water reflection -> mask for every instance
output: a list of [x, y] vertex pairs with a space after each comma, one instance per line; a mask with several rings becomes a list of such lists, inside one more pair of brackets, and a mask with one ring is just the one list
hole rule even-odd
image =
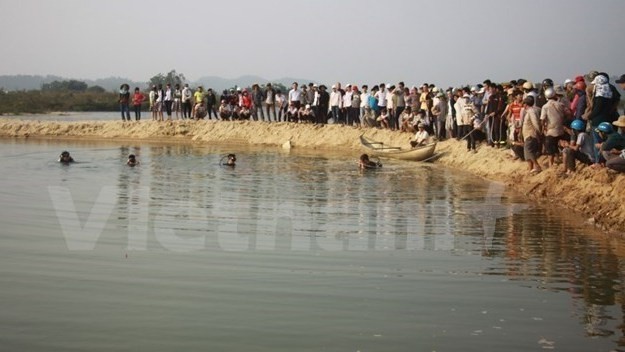
[[[49, 204], [36, 194], [48, 194], [41, 188], [17, 192], [20, 177], [38, 185], [64, 185], [70, 189], [84, 222], [102, 185], [115, 185], [115, 208], [100, 241], [131, 254], [140, 253], [154, 260], [145, 267], [172, 259], [183, 263], [179, 276], [189, 267], [203, 269], [206, 262], [221, 267], [261, 263], [284, 271], [268, 272], [265, 278], [278, 283], [277, 275], [295, 271], [324, 273], [316, 277], [289, 276], [278, 289], [288, 291], [297, 289], [289, 280], [295, 279], [306, 293], [320, 283], [317, 295], [306, 296], [301, 306], [318, 310], [323, 296], [336, 287], [363, 287], [362, 302], [355, 299], [363, 311], [373, 313], [386, 294], [391, 302], [403, 291], [411, 299], [392, 309], [392, 318], [423, 312], [425, 306], [437, 308], [436, 315], [409, 316], [410, 325], [388, 325], [414, 338], [416, 327], [434, 319], [437, 324], [457, 327], [479, 319], [468, 315], [456, 322], [448, 306], [473, 308], [490, 298], [494, 307], [500, 310], [519, 307], [546, 312], [529, 323], [522, 321], [500, 335], [491, 334], [492, 341], [508, 342], [512, 335], [531, 339], [534, 346], [541, 337], [536, 331], [524, 334], [519, 330], [544, 318], [550, 326], [565, 325], [573, 318], [572, 331], [558, 331], [562, 337], [555, 344], [566, 350], [575, 349], [577, 344], [607, 350], [625, 346], [625, 324], [624, 263], [605, 239], [580, 226], [578, 219], [550, 206], [515, 207], [524, 201], [508, 191], [499, 194], [489, 185], [469, 175], [432, 166], [387, 162], [382, 169], [360, 174], [354, 161], [341, 155], [318, 156], [304, 153], [171, 144], [110, 144], [76, 141], [67, 148], [54, 141], [13, 141], [1, 152], [5, 163], [2, 199], [11, 206], [1, 218], [11, 236], [1, 235], [2, 268], [29, 267], [16, 259], [21, 248], [18, 241], [48, 228], [55, 240], [62, 239], [57, 219], [50, 215], [32, 217], [31, 224], [18, 224], [20, 210], [45, 212], [44, 207], [33, 209], [32, 204]], [[242, 295], [233, 281], [260, 283], [249, 279], [262, 270], [253, 270], [203, 279], [221, 286], [223, 296]], [[48, 153], [53, 159], [61, 149], [69, 149], [82, 160], [101, 160], [61, 169], [51, 163], [43, 173], [34, 165], [45, 165]], [[235, 169], [219, 167], [221, 157], [231, 151], [237, 152], [238, 164]], [[349, 266], [366, 267], [352, 276], [328, 275]], [[124, 165], [128, 154], [136, 154], [142, 165], [132, 168]], [[388, 275], [381, 281], [362, 277], [363, 273]], [[285, 308], [258, 293], [276, 312]], [[100, 246], [92, 254], [68, 253], [79, 258], [99, 255]], [[14, 155], [20, 155], [27, 165], [19, 168]], [[193, 301], [194, 309], [207, 304], [207, 300]], [[34, 163], [22, 156], [42, 154]], [[59, 262], [66, 262], [68, 251], [64, 247]], [[564, 308], [565, 312], [548, 311], [551, 305]], [[345, 319], [346, 327], [360, 323]], [[269, 264], [249, 258], [268, 258]], [[512, 317], [504, 316], [508, 325], [518, 314]], [[301, 324], [299, 314], [291, 322]], [[386, 284], [389, 290], [380, 295], [381, 290]], [[210, 262], [217, 255], [222, 261]]]

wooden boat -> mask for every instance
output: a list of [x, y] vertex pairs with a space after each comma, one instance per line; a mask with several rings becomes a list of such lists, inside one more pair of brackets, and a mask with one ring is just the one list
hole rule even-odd
[[436, 146], [436, 142], [430, 143], [424, 146], [413, 148], [405, 148], [390, 146], [386, 146], [384, 143], [375, 141], [361, 135], [360, 137], [360, 141], [363, 148], [370, 156], [381, 157], [385, 157], [402, 160], [417, 161], [423, 161], [432, 158], [434, 154]]

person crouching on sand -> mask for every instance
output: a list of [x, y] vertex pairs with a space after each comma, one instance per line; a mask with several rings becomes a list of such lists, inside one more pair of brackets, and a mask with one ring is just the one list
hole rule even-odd
[[572, 133], [569, 142], [565, 143], [565, 147], [562, 152], [563, 154], [563, 160], [567, 175], [575, 171], [575, 161], [577, 160], [584, 164], [589, 165], [593, 164], [595, 162], [594, 157], [594, 149], [592, 137], [586, 133], [586, 122], [580, 119], [576, 119], [571, 124]]

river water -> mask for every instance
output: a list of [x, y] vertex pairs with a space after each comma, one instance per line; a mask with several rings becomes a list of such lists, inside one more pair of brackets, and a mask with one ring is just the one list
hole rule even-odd
[[[599, 236], [554, 205], [529, 204], [500, 185], [434, 165], [385, 161], [382, 169], [361, 173], [356, 166], [357, 155], [235, 146], [0, 139], [0, 204], [0, 349], [11, 351], [138, 351], [521, 351], [544, 350], [579, 351], [625, 351], [623, 262]], [[78, 162], [63, 166], [55, 161], [61, 150], [69, 150]], [[224, 154], [237, 153], [236, 168], [219, 166]], [[130, 153], [136, 154], [142, 165], [133, 168], [123, 164]]]

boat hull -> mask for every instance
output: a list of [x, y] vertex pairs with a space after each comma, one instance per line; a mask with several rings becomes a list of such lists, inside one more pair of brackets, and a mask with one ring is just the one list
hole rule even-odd
[[363, 149], [372, 156], [384, 158], [391, 158], [400, 160], [415, 161], [423, 161], [431, 158], [434, 154], [436, 146], [436, 142], [430, 143], [424, 146], [410, 149], [409, 148], [391, 147], [386, 147], [383, 143], [372, 140], [360, 135], [360, 141]]

